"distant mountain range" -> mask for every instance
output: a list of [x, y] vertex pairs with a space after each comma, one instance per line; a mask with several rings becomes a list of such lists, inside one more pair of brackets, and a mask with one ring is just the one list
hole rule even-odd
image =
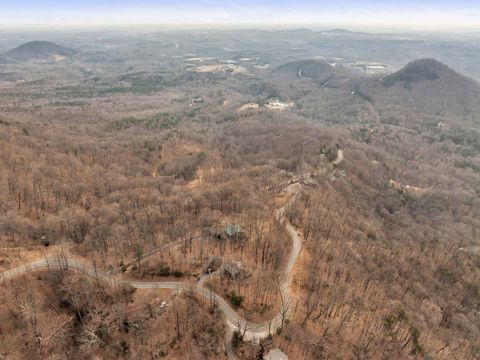
[[5, 62], [19, 61], [20, 62], [34, 60], [47, 60], [58, 61], [68, 59], [79, 53], [72, 49], [47, 41], [33, 41], [21, 45], [0, 55], [0, 63]]
[[358, 33], [347, 30], [346, 29], [336, 28], [337, 29], [333, 29], [320, 32], [326, 34], [343, 35], [347, 35], [358, 34]]

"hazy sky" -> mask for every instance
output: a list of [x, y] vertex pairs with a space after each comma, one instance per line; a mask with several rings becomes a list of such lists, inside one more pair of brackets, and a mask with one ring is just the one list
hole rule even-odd
[[276, 0], [248, 0], [226, 1], [209, 0], [193, 1], [135, 0], [0, 0], [0, 25], [12, 26], [19, 25], [141, 25], [209, 25], [232, 26], [243, 25], [294, 25], [323, 26], [338, 25], [360, 27], [414, 28], [437, 29], [443, 28], [463, 30], [480, 30], [480, 0], [355, 0], [334, 0], [326, 1], [298, 0], [294, 1]]

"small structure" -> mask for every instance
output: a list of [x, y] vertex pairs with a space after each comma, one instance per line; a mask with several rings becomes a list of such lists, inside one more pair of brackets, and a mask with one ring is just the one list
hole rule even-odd
[[275, 348], [271, 350], [262, 358], [265, 360], [288, 360], [288, 356], [284, 353], [278, 348]]
[[[338, 167], [343, 160], [344, 160], [344, 156], [343, 152], [339, 147], [337, 150], [337, 154], [336, 158], [332, 163], [332, 164], [334, 167], [334, 168]], [[338, 148], [338, 145], [337, 146]]]
[[248, 272], [239, 261], [230, 261], [223, 265], [223, 273], [228, 277], [233, 280], [237, 280], [245, 278], [249, 276]]
[[270, 99], [265, 105], [268, 109], [280, 111], [283, 111], [292, 108], [295, 104], [292, 102], [283, 102], [277, 99]]
[[48, 247], [50, 245], [50, 241], [45, 237], [47, 236], [42, 236], [40, 239], [42, 244], [44, 247]]
[[246, 235], [242, 228], [239, 225], [229, 224], [225, 229], [226, 238], [231, 240], [238, 241], [242, 241], [246, 239]]
[[392, 179], [389, 182], [390, 186], [394, 189], [401, 193], [406, 192], [413, 194], [421, 194], [425, 192], [425, 189], [424, 189], [420, 187], [409, 185], [404, 185], [399, 182]]
[[243, 232], [240, 226], [232, 224], [230, 224], [226, 227], [225, 231], [229, 237], [236, 237], [240, 235]]
[[243, 112], [251, 110], [258, 110], [260, 107], [260, 105], [256, 103], [247, 103], [243, 105], [238, 109], [238, 112]]
[[223, 230], [218, 228], [208, 228], [204, 230], [204, 235], [218, 241], [235, 240], [242, 240], [245, 238], [245, 234], [243, 230], [240, 226], [232, 224], [228, 224]]
[[221, 267], [222, 263], [222, 259], [218, 257], [212, 257], [207, 264], [204, 269], [203, 273], [206, 274], [210, 274], [216, 271]]

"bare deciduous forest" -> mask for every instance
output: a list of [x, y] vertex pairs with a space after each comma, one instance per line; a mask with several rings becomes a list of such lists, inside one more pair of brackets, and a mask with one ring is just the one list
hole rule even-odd
[[[332, 36], [305, 30], [279, 32], [290, 46], [303, 38], [304, 53], [292, 55], [271, 32], [265, 32], [265, 43], [256, 42], [257, 31], [222, 33], [171, 32], [144, 34], [111, 34], [106, 37], [44, 34], [55, 42], [28, 43], [14, 50], [15, 34], [6, 34], [0, 45], [0, 94], [0, 271], [4, 273], [33, 262], [54, 260], [63, 265], [3, 278], [0, 293], [0, 357], [8, 359], [158, 359], [224, 359], [233, 352], [238, 359], [261, 359], [265, 352], [277, 346], [292, 359], [478, 359], [480, 355], [480, 121], [480, 85], [475, 67], [454, 69], [459, 59], [451, 59], [450, 67], [434, 59], [407, 60], [398, 54], [370, 54], [386, 64], [382, 72], [368, 73], [352, 60], [354, 51], [365, 39], [363, 32]], [[332, 66], [334, 44], [350, 44], [352, 51]], [[232, 328], [220, 298], [247, 323]], [[264, 339], [249, 339], [253, 322], [269, 328]], [[314, 58], [314, 39], [322, 41], [325, 59]], [[292, 226], [301, 241], [301, 252], [291, 262], [297, 246], [288, 227]], [[426, 38], [434, 53], [450, 43]], [[67, 258], [94, 272], [83, 272], [68, 265]], [[416, 53], [417, 42], [411, 41], [404, 56]]]

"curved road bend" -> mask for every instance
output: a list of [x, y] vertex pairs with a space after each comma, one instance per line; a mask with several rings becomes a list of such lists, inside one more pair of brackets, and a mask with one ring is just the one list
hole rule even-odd
[[[218, 307], [224, 314], [228, 326], [226, 351], [229, 359], [237, 359], [230, 341], [234, 331], [240, 328], [246, 329], [244, 339], [248, 340], [265, 338], [282, 326], [282, 313], [277, 314], [273, 319], [260, 323], [249, 322], [241, 316], [231, 307], [227, 301], [217, 294], [203, 287], [203, 281], [199, 284], [186, 284], [182, 282], [162, 281], [156, 281], [116, 280], [109, 274], [97, 269], [90, 265], [84, 264], [73, 259], [47, 258], [20, 266], [4, 272], [0, 274], [0, 282], [34, 271], [40, 270], [51, 267], [69, 269], [74, 269], [87, 275], [94, 278], [109, 282], [123, 282], [128, 284], [135, 288], [142, 289], [169, 289], [181, 291], [187, 286], [198, 294], [209, 300], [213, 296]], [[291, 281], [292, 277], [291, 272], [302, 249], [302, 242], [297, 233], [296, 229], [287, 222], [285, 226], [293, 242], [292, 251], [288, 259], [280, 288], [283, 304], [291, 304], [292, 300], [292, 295], [290, 289]], [[287, 187], [287, 191], [294, 194], [286, 205], [276, 211], [277, 220], [283, 223], [285, 222], [284, 212], [286, 207], [293, 201], [294, 201], [300, 190], [300, 186], [297, 182]]]

